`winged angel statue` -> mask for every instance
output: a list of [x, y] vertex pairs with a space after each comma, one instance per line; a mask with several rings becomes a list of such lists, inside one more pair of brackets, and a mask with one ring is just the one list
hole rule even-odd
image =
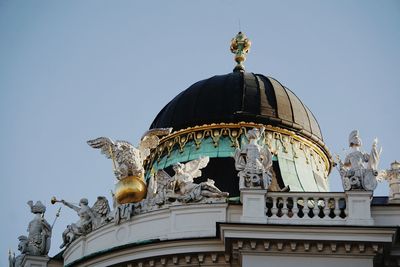
[[209, 157], [202, 157], [196, 160], [193, 160], [184, 164], [180, 163], [176, 163], [173, 167], [175, 174], [171, 177], [163, 170], [158, 171], [156, 175], [151, 178], [149, 185], [149, 197], [154, 199], [156, 204], [160, 205], [171, 200], [176, 200], [184, 202], [197, 202], [202, 200], [205, 198], [223, 198], [228, 196], [229, 194], [218, 189], [214, 184], [215, 183], [211, 178], [206, 181], [198, 184], [193, 181], [202, 175], [201, 169], [205, 168], [209, 161]]
[[82, 198], [78, 206], [64, 200], [58, 200], [52, 199], [52, 203], [59, 202], [72, 209], [77, 212], [77, 213], [80, 218], [78, 222], [68, 225], [66, 230], [62, 233], [63, 243], [60, 247], [61, 248], [68, 246], [71, 243], [77, 238], [87, 234], [93, 230], [101, 226], [109, 220], [110, 207], [107, 199], [103, 196], [99, 196], [93, 207], [89, 207], [87, 198]]
[[146, 132], [141, 139], [139, 146], [136, 148], [130, 143], [126, 141], [122, 141], [118, 140], [114, 142], [110, 138], [102, 137], [87, 141], [87, 142], [92, 148], [101, 149], [101, 153], [106, 155], [107, 158], [112, 159], [113, 163], [114, 173], [117, 179], [119, 180], [129, 176], [134, 176], [143, 177], [144, 173], [143, 162], [150, 154], [150, 150], [156, 147], [159, 143], [159, 136], [167, 135], [171, 132], [172, 128], [161, 128], [157, 129], [153, 129]]

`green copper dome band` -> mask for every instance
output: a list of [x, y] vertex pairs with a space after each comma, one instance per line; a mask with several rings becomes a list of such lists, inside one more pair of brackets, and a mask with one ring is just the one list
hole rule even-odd
[[[271, 130], [266, 130], [262, 141], [274, 154], [274, 161], [278, 163], [281, 178], [285, 185], [289, 185], [292, 191], [310, 191], [315, 192], [328, 190], [328, 183], [327, 179], [328, 171], [326, 167], [327, 163], [314, 149], [307, 144], [282, 133], [278, 133]], [[207, 156], [211, 158], [232, 158], [237, 147], [241, 146], [247, 143], [247, 139], [245, 134], [247, 127], [241, 127], [243, 128], [231, 129], [229, 133], [222, 128], [218, 129], [207, 129], [208, 135], [204, 132], [191, 132], [192, 139], [188, 134], [165, 139], [158, 149], [158, 157], [153, 157], [152, 161], [147, 164], [146, 180], [148, 179], [151, 173], [159, 170], [167, 168], [179, 162], [185, 162]]]
[[291, 131], [277, 127], [253, 123], [248, 123], [243, 122], [239, 123], [225, 123], [197, 126], [174, 132], [161, 140], [159, 145], [153, 152], [150, 158], [144, 163], [147, 169], [154, 161], [155, 160], [159, 160], [165, 155], [170, 155], [176, 145], [182, 153], [186, 145], [191, 140], [193, 140], [197, 149], [199, 149], [203, 141], [209, 137], [212, 139], [213, 145], [217, 147], [219, 144], [219, 140], [224, 136], [229, 137], [232, 147], [238, 147], [238, 140], [240, 136], [245, 135], [248, 129], [255, 127], [265, 127], [264, 142], [270, 147], [271, 147], [270, 143], [272, 139], [279, 139], [281, 142], [285, 152], [289, 143], [295, 144], [296, 148], [294, 151], [295, 156], [299, 150], [305, 152], [308, 159], [311, 154], [318, 160], [318, 163], [324, 163], [324, 168], [327, 172], [326, 176], [330, 173], [332, 165], [332, 160], [330, 154], [325, 146], [321, 147], [310, 141], [297, 135], [297, 134]]

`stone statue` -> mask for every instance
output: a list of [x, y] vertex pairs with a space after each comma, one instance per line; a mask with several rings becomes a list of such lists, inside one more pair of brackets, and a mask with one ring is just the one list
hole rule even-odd
[[170, 133], [172, 129], [170, 128], [163, 129], [153, 129], [148, 131], [144, 134], [137, 149], [133, 145], [126, 141], [113, 141], [106, 137], [99, 137], [99, 138], [87, 141], [90, 146], [97, 149], [101, 149], [101, 152], [113, 160], [114, 172], [117, 179], [119, 180], [129, 176], [143, 177], [144, 173], [143, 162], [150, 154], [150, 150], [156, 147], [159, 143], [159, 136], [166, 135]]
[[9, 267], [22, 267], [22, 263], [25, 255], [42, 256], [47, 256], [50, 249], [52, 228], [48, 222], [44, 219], [44, 215], [46, 208], [39, 200], [34, 205], [32, 200], [27, 202], [30, 207], [34, 217], [30, 222], [28, 226], [28, 236], [22, 235], [18, 237], [19, 242], [18, 249], [21, 253], [16, 258], [14, 254], [9, 253]]
[[147, 194], [145, 199], [139, 203], [140, 212], [147, 212], [161, 207], [166, 204], [172, 203], [169, 201], [168, 194], [169, 191], [172, 192], [170, 189], [168, 192], [168, 187], [172, 188], [172, 186], [167, 186], [173, 184], [173, 178], [167, 174], [164, 170], [159, 170], [156, 174], [152, 174], [148, 182], [148, 187]]
[[22, 265], [25, 255], [27, 255], [28, 249], [28, 237], [27, 237], [23, 235], [18, 237], [19, 242], [18, 247], [19, 252], [20, 250], [20, 256], [19, 254], [16, 258], [15, 255], [15, 254], [10, 251], [9, 252], [9, 267], [23, 267]]
[[378, 176], [380, 181], [384, 179], [388, 181], [389, 185], [389, 200], [400, 200], [400, 162], [394, 161], [395, 162], [391, 163], [391, 168], [387, 170], [380, 171]]
[[59, 202], [72, 209], [77, 212], [77, 213], [80, 218], [78, 222], [68, 225], [66, 230], [62, 233], [63, 240], [63, 244], [59, 247], [62, 248], [67, 246], [71, 243], [77, 238], [85, 235], [101, 226], [110, 220], [109, 216], [110, 210], [109, 204], [107, 199], [103, 196], [99, 196], [92, 208], [89, 207], [87, 198], [82, 198], [80, 201], [79, 206], [76, 206], [71, 203], [67, 202], [63, 200], [59, 201], [52, 198], [52, 203]]
[[151, 174], [147, 185], [147, 194], [145, 199], [137, 203], [132, 203], [115, 206], [114, 224], [119, 224], [122, 219], [130, 220], [133, 215], [144, 213], [181, 202], [185, 203], [194, 202], [200, 203], [221, 202], [225, 202], [225, 198], [229, 196], [228, 192], [223, 192], [216, 187], [213, 180], [209, 179], [207, 181], [196, 184], [193, 180], [201, 176], [201, 169], [207, 166], [210, 157], [203, 157], [196, 160], [193, 160], [184, 164], [178, 163], [173, 166], [175, 173], [172, 177], [163, 170], [159, 170]]
[[29, 223], [27, 231], [28, 231], [28, 241], [27, 254], [32, 255], [38, 256], [47, 255], [50, 249], [51, 236], [52, 228], [48, 222], [44, 218], [44, 214], [47, 208], [38, 200], [34, 206], [32, 201], [28, 201], [27, 205], [28, 204], [31, 208], [31, 212], [35, 215], [33, 220]]
[[349, 141], [350, 151], [347, 155], [345, 159], [344, 164], [339, 158], [339, 171], [342, 178], [342, 183], [345, 191], [357, 189], [372, 191], [376, 188], [377, 184], [378, 166], [382, 149], [378, 151], [377, 146], [377, 139], [374, 140], [372, 147], [371, 153], [369, 154], [361, 151], [362, 142], [358, 132], [359, 131], [355, 130], [350, 133], [349, 137]]
[[[16, 256], [15, 258], [15, 253], [10, 250], [7, 252], [9, 252], [9, 256], [8, 259], [9, 263], [9, 267], [13, 267], [15, 266]], [[21, 256], [20, 254], [19, 256]]]
[[186, 203], [191, 202], [207, 201], [210, 199], [219, 199], [226, 198], [229, 194], [218, 189], [214, 184], [213, 180], [209, 179], [205, 182], [197, 184], [193, 180], [201, 176], [201, 169], [207, 166], [210, 157], [203, 157], [196, 160], [193, 160], [184, 164], [178, 163], [173, 166], [175, 173], [171, 178], [165, 171], [159, 171], [156, 176], [156, 184], [150, 186], [152, 191], [151, 196], [155, 204], [159, 205], [171, 201], [178, 201]]
[[112, 190], [111, 193], [113, 201], [113, 207], [114, 209], [113, 214], [114, 224], [117, 225], [124, 219], [129, 221], [134, 214], [135, 208], [135, 204], [137, 203], [133, 203], [119, 204], [116, 200], [115, 194]]
[[114, 214], [113, 216], [114, 220], [114, 224], [117, 225], [124, 219], [126, 220], [130, 220], [134, 214], [135, 208], [135, 204], [137, 203], [127, 203], [125, 204], [119, 204], [114, 210]]
[[148, 193], [150, 200], [154, 203], [150, 203], [154, 205], [154, 204], [158, 206], [162, 206], [163, 204], [168, 203], [168, 192], [173, 192], [167, 188], [172, 188], [173, 181], [173, 177], [170, 177], [164, 170], [160, 170], [156, 173], [155, 177], [153, 174], [150, 178], [148, 188]]
[[247, 132], [246, 136], [248, 140], [248, 144], [244, 145], [241, 149], [237, 148], [234, 157], [236, 170], [238, 170], [239, 184], [239, 189], [250, 188], [256, 188], [267, 189], [271, 183], [272, 179], [271, 169], [272, 165], [272, 155], [268, 148], [263, 147], [258, 143], [264, 131], [264, 127], [260, 129], [254, 128]]

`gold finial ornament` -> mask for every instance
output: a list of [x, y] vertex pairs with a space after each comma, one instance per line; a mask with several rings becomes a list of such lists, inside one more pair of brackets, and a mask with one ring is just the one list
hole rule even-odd
[[145, 198], [147, 191], [147, 187], [143, 177], [135, 176], [130, 176], [122, 178], [118, 182], [115, 186], [115, 198], [119, 204], [136, 203], [140, 201]]
[[57, 200], [55, 196], [54, 195], [51, 199], [51, 204], [53, 204], [53, 206], [56, 202], [60, 202], [60, 200]]
[[244, 72], [245, 70], [243, 63], [246, 59], [246, 56], [249, 51], [251, 46], [251, 42], [244, 33], [240, 32], [238, 32], [238, 34], [232, 39], [230, 48], [231, 52], [235, 54], [235, 60], [237, 64], [234, 69], [233, 71], [239, 71]]

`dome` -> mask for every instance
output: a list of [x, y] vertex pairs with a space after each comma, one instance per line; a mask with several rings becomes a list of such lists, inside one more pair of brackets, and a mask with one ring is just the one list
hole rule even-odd
[[238, 187], [237, 174], [233, 157], [236, 149], [246, 144], [246, 132], [254, 127], [265, 128], [263, 143], [274, 154], [273, 161], [273, 179], [271, 191], [281, 191], [289, 186], [292, 191], [324, 192], [329, 190], [327, 177], [332, 167], [332, 162], [330, 154], [324, 143], [319, 125], [313, 114], [293, 92], [274, 79], [260, 74], [249, 73], [242, 71], [235, 71], [228, 74], [215, 76], [195, 83], [172, 99], [158, 114], [152, 123], [149, 129], [172, 127], [172, 133], [162, 138], [159, 145], [146, 163], [146, 179], [154, 171], [162, 169], [173, 175], [172, 165], [178, 162], [182, 163], [205, 156], [211, 157], [207, 167], [202, 170], [203, 175], [197, 181], [213, 178], [217, 187], [233, 196], [238, 196], [240, 192]]
[[238, 72], [234, 72], [224, 75], [219, 75], [197, 82], [184, 91], [179, 94], [162, 109], [152, 123], [150, 128], [159, 128], [172, 127], [174, 131], [205, 124], [222, 123], [252, 122], [277, 126], [294, 131], [303, 136], [311, 139], [322, 145], [323, 139], [320, 128], [316, 119], [312, 113], [292, 91], [285, 87], [275, 79], [258, 74]]

